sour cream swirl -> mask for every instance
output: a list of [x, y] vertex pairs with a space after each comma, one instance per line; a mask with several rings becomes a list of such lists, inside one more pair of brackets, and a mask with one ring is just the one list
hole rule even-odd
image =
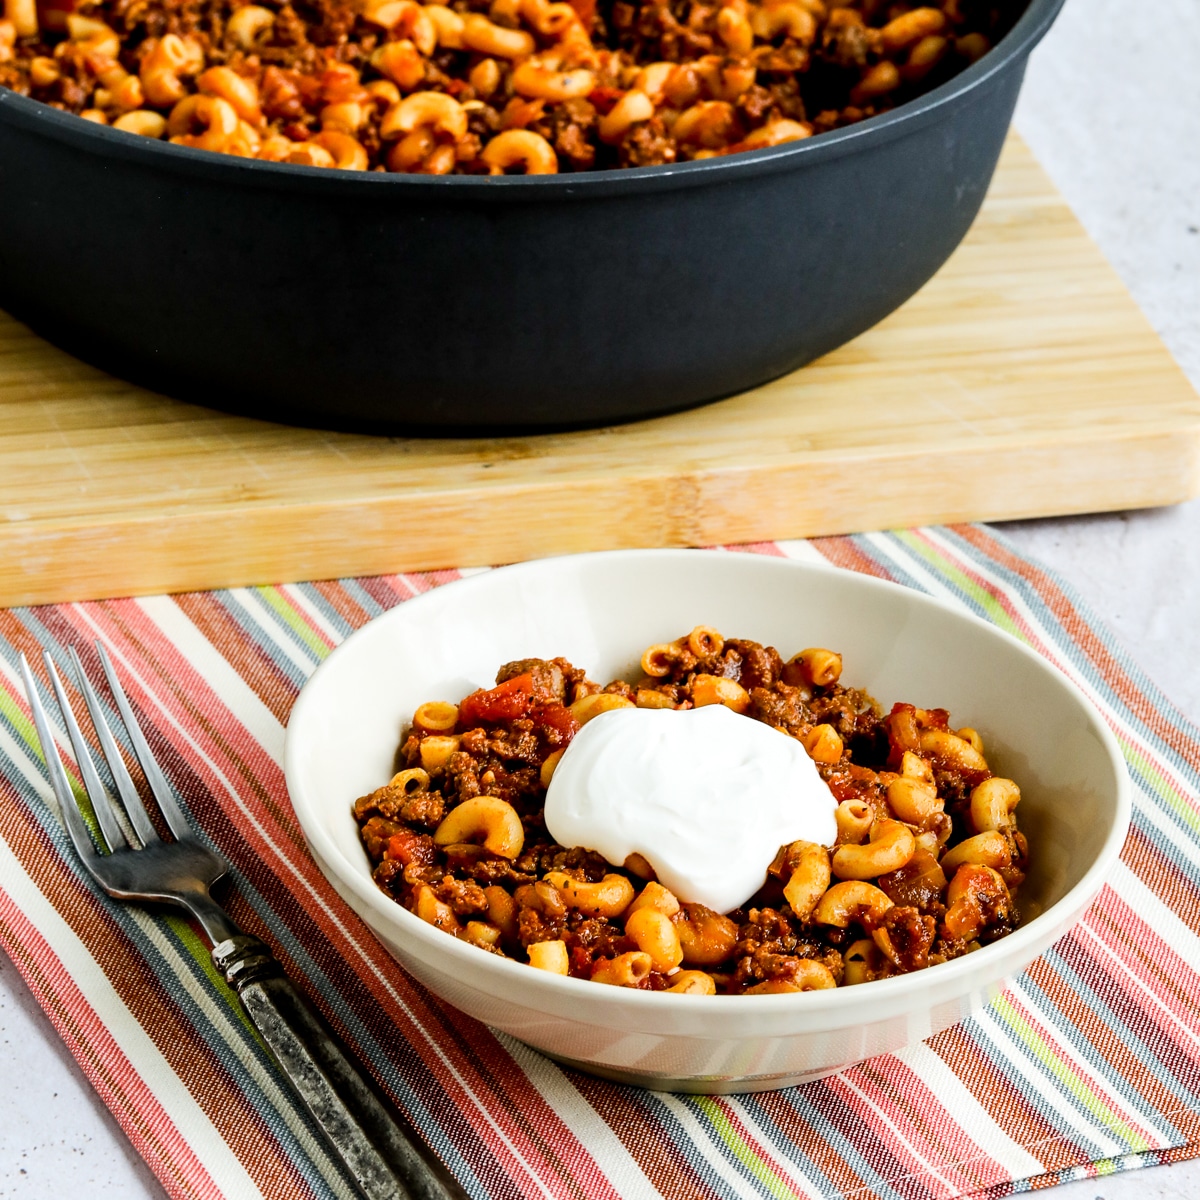
[[799, 741], [717, 704], [690, 710], [614, 709], [591, 719], [576, 735], [555, 769], [545, 802], [546, 828], [561, 846], [589, 848], [618, 866], [636, 852], [648, 861], [661, 883], [683, 901], [699, 903], [723, 913], [743, 905], [763, 885], [768, 868], [781, 846], [799, 839], [830, 846], [836, 838], [835, 800]]

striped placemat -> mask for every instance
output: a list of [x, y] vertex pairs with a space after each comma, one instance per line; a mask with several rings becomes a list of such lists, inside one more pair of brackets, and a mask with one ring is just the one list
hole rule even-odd
[[214, 973], [204, 943], [185, 921], [110, 902], [80, 873], [56, 816], [16, 671], [16, 655], [102, 638], [110, 645], [157, 753], [196, 822], [236, 867], [230, 907], [237, 922], [266, 939], [474, 1197], [492, 1200], [878, 1196], [898, 1200], [1005, 1194], [1078, 1177], [1170, 1161], [1200, 1152], [1200, 735], [1129, 661], [1065, 586], [984, 527], [964, 526], [731, 549], [826, 561], [952, 598], [1033, 645], [1078, 681], [1107, 717], [1124, 749], [1137, 790], [1133, 827], [1119, 868], [1086, 919], [981, 1016], [914, 1047], [801, 1088], [739, 1098], [669, 1096], [608, 1084], [568, 1071], [452, 1010], [404, 975], [324, 881], [309, 857], [287, 799], [280, 762], [287, 713], [304, 679], [345, 635], [380, 612], [458, 576], [457, 571], [0, 611], [0, 939], [102, 1098], [173, 1197], [332, 1197], [351, 1193]]

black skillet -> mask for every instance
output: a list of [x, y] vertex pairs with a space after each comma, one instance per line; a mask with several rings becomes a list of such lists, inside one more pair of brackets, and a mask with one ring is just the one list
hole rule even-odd
[[766, 150], [672, 166], [544, 177], [430, 177], [340, 172], [250, 161], [173, 146], [102, 128], [0, 88], [0, 304], [56, 344], [120, 376], [212, 407], [299, 424], [402, 432], [522, 432], [624, 421], [685, 408], [763, 383], [826, 353], [876, 323], [921, 287], [953, 251], [978, 211], [1000, 153], [1030, 52], [1049, 27], [1064, 0], [1032, 0], [1014, 27], [986, 57], [919, 99], [857, 126]]

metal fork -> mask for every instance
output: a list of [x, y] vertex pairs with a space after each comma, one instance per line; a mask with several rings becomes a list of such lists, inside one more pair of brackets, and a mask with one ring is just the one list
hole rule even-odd
[[184, 907], [199, 923], [212, 944], [212, 960], [239, 996], [246, 1012], [296, 1094], [314, 1118], [331, 1148], [348, 1170], [362, 1196], [374, 1200], [466, 1200], [466, 1193], [404, 1127], [289, 981], [265, 942], [242, 932], [212, 897], [209, 889], [230, 870], [227, 860], [198, 840], [151, 751], [103, 644], [96, 642], [102, 668], [148, 785], [175, 840], [161, 839], [144, 806], [107, 723], [99, 699], [73, 646], [69, 650], [76, 676], [125, 814], [140, 846], [129, 840], [105, 791], [49, 651], [42, 655], [102, 837], [102, 852], [97, 850], [69, 783], [24, 653], [19, 663], [51, 783], [70, 838], [87, 871], [110, 896], [124, 900], [164, 902]]

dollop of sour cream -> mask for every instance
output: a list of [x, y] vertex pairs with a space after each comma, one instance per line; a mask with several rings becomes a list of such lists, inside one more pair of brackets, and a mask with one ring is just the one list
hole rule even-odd
[[836, 838], [835, 799], [799, 741], [718, 704], [689, 710], [617, 709], [597, 715], [579, 730], [555, 769], [543, 809], [548, 831], [561, 846], [590, 848], [618, 866], [635, 852], [648, 860], [660, 882], [682, 900], [701, 904], [723, 913], [743, 905], [762, 885], [780, 846], [800, 839], [830, 846]]

